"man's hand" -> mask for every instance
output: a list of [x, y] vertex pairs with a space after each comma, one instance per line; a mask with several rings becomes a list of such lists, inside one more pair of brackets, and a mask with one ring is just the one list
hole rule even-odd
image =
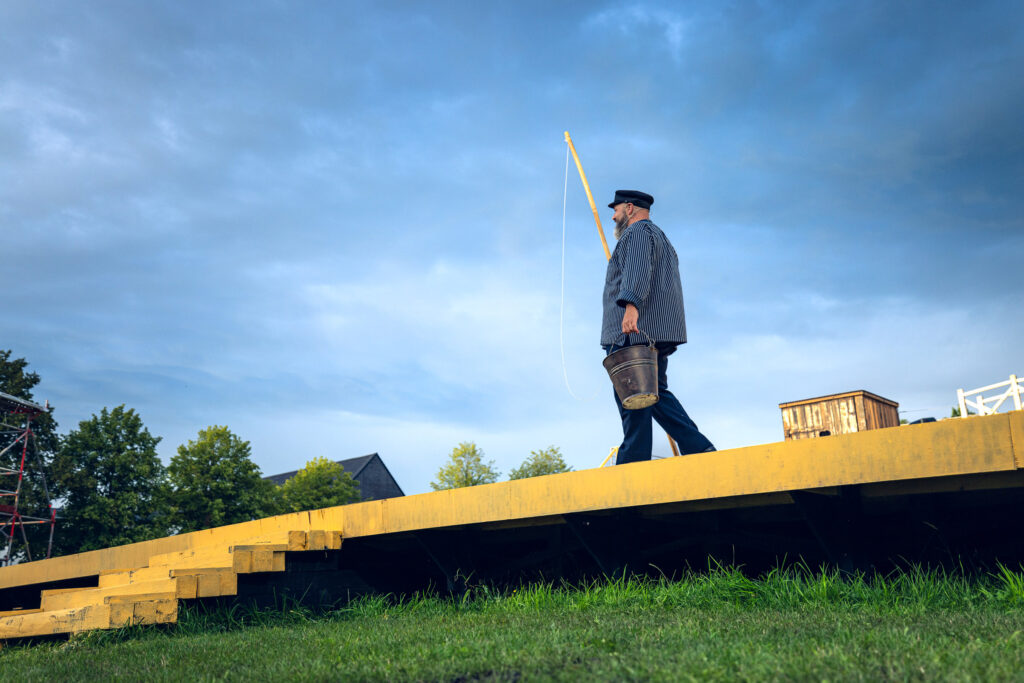
[[625, 310], [622, 322], [622, 331], [624, 334], [633, 333], [640, 333], [637, 325], [639, 314], [637, 307], [632, 304], [627, 304]]

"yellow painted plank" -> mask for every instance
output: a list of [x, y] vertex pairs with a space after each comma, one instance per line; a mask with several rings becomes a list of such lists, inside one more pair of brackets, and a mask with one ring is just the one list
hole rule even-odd
[[201, 568], [206, 567], [226, 567], [232, 565], [231, 554], [235, 548], [248, 549], [253, 548], [271, 548], [277, 550], [284, 550], [289, 548], [288, 543], [258, 542], [260, 539], [245, 538], [243, 543], [235, 544], [206, 545], [187, 550], [153, 556], [150, 560], [150, 567], [184, 568], [189, 567]]
[[176, 598], [183, 599], [194, 599], [198, 597], [198, 575], [193, 574], [189, 575], [178, 576], [175, 578]]
[[75, 587], [63, 588], [47, 589], [41, 593], [45, 596], [57, 596], [68, 593], [76, 593], [85, 590], [91, 589], [96, 587], [89, 586], [87, 587]]
[[288, 545], [285, 543], [281, 544], [271, 543], [264, 543], [262, 544], [248, 544], [234, 545], [229, 547], [229, 551], [233, 552], [241, 550], [244, 551], [263, 551], [282, 552], [288, 550]]
[[288, 545], [289, 532], [334, 529], [347, 538], [436, 527], [514, 520], [609, 508], [708, 500], [831, 486], [1006, 471], [1024, 467], [1024, 427], [1019, 414], [1005, 414], [867, 431], [847, 435], [799, 440], [563, 474], [296, 513], [72, 556], [0, 568], [0, 588], [93, 575], [107, 569], [143, 567], [160, 554], [191, 551], [195, 557], [205, 557], [206, 549], [243, 544], [245, 539], [259, 538]]
[[252, 573], [253, 559], [253, 551], [235, 549], [232, 554], [232, 571], [237, 574], [246, 573]]
[[166, 566], [157, 566], [125, 570], [116, 570], [101, 572], [98, 583], [99, 588], [109, 587], [169, 578], [171, 570]]
[[274, 567], [273, 557], [274, 553], [271, 551], [257, 550], [252, 552], [252, 572], [266, 572], [273, 571]]
[[243, 545], [231, 547], [232, 559], [232, 570], [236, 573], [246, 573], [284, 571], [284, 552], [287, 548], [287, 544], [261, 544], [259, 545]]
[[[385, 500], [378, 500], [341, 506], [313, 511], [309, 512], [310, 528], [338, 530], [344, 534], [345, 523], [355, 515], [359, 520], [359, 527], [362, 531], [361, 535], [365, 536], [386, 533], [385, 514]], [[428, 496], [433, 494], [419, 494]]]
[[41, 611], [19, 616], [0, 617], [0, 639], [27, 637], [77, 632], [107, 627], [109, 623], [109, 606], [101, 604], [66, 610], [45, 612]]
[[124, 599], [112, 598], [108, 600], [109, 616], [107, 627], [114, 628], [130, 625], [155, 624], [162, 623], [175, 623], [177, 618], [177, 600], [173, 593], [168, 594], [153, 594], [145, 596], [136, 596], [140, 599]]
[[0, 568], [0, 588], [46, 582], [84, 576], [97, 575], [104, 570], [113, 570], [147, 566], [150, 557], [158, 553], [187, 548], [187, 535], [178, 535], [110, 548]]
[[197, 567], [204, 566], [218, 566], [230, 564], [230, 553], [226, 547], [218, 546], [213, 546], [185, 550], [151, 556], [149, 560], [149, 568], [158, 568], [169, 569], [191, 566]]
[[167, 599], [138, 602], [134, 604], [134, 622], [137, 624], [149, 624], [176, 623], [177, 619], [177, 600], [172, 597]]
[[110, 605], [133, 604], [147, 601], [175, 599], [174, 593], [165, 591], [155, 591], [157, 592], [135, 594], [131, 595], [113, 595], [107, 596], [103, 599], [103, 603]]
[[99, 628], [115, 628], [132, 624], [134, 613], [134, 604], [122, 604], [108, 605], [108, 619], [106, 625]]
[[246, 537], [233, 543], [212, 543], [182, 551], [156, 555], [151, 558], [149, 563], [150, 567], [160, 566], [181, 567], [229, 566], [231, 562], [230, 555], [233, 548], [271, 548], [283, 550], [288, 548], [288, 543], [275, 543], [270, 539], [263, 539]]
[[175, 579], [167, 579], [99, 588], [85, 588], [70, 590], [53, 591], [49, 590], [42, 591], [41, 608], [45, 611], [50, 611], [83, 607], [88, 605], [101, 603], [107, 598], [113, 596], [126, 596], [175, 591]]
[[287, 551], [303, 551], [337, 549], [341, 549], [342, 536], [339, 530], [314, 529], [307, 531], [294, 530], [289, 532], [287, 546]]
[[198, 592], [197, 597], [211, 597], [237, 594], [237, 575], [233, 572], [218, 572], [216, 573], [204, 573], [198, 575]]
[[287, 549], [291, 551], [303, 551], [308, 550], [309, 536], [309, 532], [298, 530], [293, 530], [288, 533]]
[[170, 570], [171, 576], [175, 578], [192, 575], [209, 574], [229, 574], [233, 573], [230, 568], [220, 567], [214, 567], [212, 568], [183, 568]]
[[186, 599], [230, 595], [237, 595], [237, 574], [232, 570], [225, 568], [212, 568], [208, 569], [194, 569], [172, 570], [172, 574], [177, 580], [177, 597]]

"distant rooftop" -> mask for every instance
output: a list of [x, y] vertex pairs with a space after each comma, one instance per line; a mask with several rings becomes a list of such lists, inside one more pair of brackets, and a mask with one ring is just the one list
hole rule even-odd
[[[360, 496], [363, 501], [374, 500], [404, 496], [404, 493], [378, 454], [375, 453], [358, 457], [335, 461], [343, 467], [360, 486]], [[282, 485], [297, 474], [298, 470], [268, 476], [263, 478], [278, 485]]]

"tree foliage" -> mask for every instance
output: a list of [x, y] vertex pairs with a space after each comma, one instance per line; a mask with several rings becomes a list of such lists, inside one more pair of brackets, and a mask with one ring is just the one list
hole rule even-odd
[[494, 461], [483, 462], [484, 453], [474, 442], [462, 442], [451, 451], [448, 462], [439, 469], [436, 480], [430, 483], [433, 490], [437, 491], [497, 482], [500, 473], [494, 468]]
[[39, 375], [34, 372], [25, 372], [28, 364], [25, 358], [11, 359], [13, 352], [9, 350], [0, 350], [0, 391], [24, 400], [33, 400], [31, 391], [40, 381]]
[[558, 447], [550, 446], [548, 448], [534, 451], [519, 467], [512, 470], [509, 475], [510, 480], [522, 479], [571, 471], [572, 468], [567, 465]]
[[342, 465], [323, 456], [310, 461], [291, 478], [280, 487], [281, 512], [294, 512], [319, 509], [360, 501], [359, 485], [345, 469]]
[[231, 432], [226, 426], [212, 426], [199, 431], [197, 439], [180, 446], [170, 462], [168, 471], [172, 492], [173, 526], [181, 532], [191, 531], [240, 522], [275, 514], [277, 510], [273, 483], [263, 479], [259, 468], [250, 458], [250, 445]]
[[55, 554], [80, 552], [156, 538], [167, 534], [167, 497], [166, 474], [155, 449], [161, 438], [151, 435], [136, 412], [121, 405], [111, 410], [104, 408], [100, 414], [82, 422], [62, 440], [52, 465], [54, 493], [63, 500], [55, 541]]

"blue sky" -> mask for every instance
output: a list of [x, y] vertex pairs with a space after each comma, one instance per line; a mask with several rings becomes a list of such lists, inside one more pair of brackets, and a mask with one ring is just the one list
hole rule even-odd
[[1015, 2], [628, 3], [107, 2], [0, 2], [0, 226], [6, 306], [1, 343], [43, 376], [35, 397], [51, 401], [64, 432], [108, 405], [138, 410], [166, 458], [208, 424], [226, 425], [252, 444], [253, 458], [267, 474], [294, 469], [309, 459], [380, 453], [407, 493], [422, 492], [457, 442], [474, 440], [505, 473], [535, 449], [557, 444], [576, 469], [596, 466], [622, 436], [598, 342], [604, 259], [578, 175], [568, 176], [564, 333], [566, 370], [579, 401], [565, 389], [559, 345], [564, 129], [573, 136], [600, 208], [618, 188], [642, 189], [656, 196], [652, 214], [679, 252], [691, 340], [670, 362], [669, 382], [699, 425], [721, 449], [782, 439], [779, 402], [863, 388], [898, 401], [907, 418], [947, 415], [957, 392], [1024, 373], [1021, 260], [1024, 243], [1024, 10]]

